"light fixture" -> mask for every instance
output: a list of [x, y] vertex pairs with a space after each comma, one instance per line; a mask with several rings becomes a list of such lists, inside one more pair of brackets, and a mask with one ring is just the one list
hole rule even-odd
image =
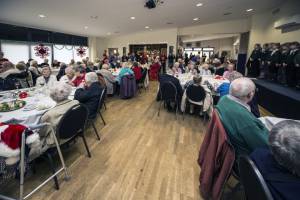
[[45, 18], [46, 16], [42, 14], [37, 15], [41, 18]]
[[110, 31], [109, 33], [108, 31], [107, 35], [111, 35]]
[[85, 26], [84, 29], [88, 29], [88, 26]]
[[253, 11], [252, 7], [251, 9], [248, 9], [245, 11], [249, 12]]
[[192, 20], [197, 21], [199, 20], [199, 18], [195, 18]]
[[196, 4], [197, 7], [200, 7], [204, 5], [201, 3]]
[[133, 16], [129, 18], [132, 20], [134, 20], [136, 18]]
[[146, 30], [147, 29], [151, 28], [149, 26], [145, 26]]

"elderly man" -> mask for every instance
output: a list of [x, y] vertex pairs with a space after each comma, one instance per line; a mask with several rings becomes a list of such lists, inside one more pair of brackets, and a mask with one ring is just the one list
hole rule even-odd
[[[76, 100], [69, 100], [68, 98], [72, 90], [71, 86], [65, 83], [56, 83], [50, 90], [50, 97], [57, 103], [55, 107], [47, 111], [41, 118], [41, 123], [50, 123], [55, 132], [56, 128], [62, 117], [72, 106], [79, 104], [80, 103]], [[49, 146], [54, 144], [54, 138], [53, 140], [51, 133], [50, 135], [51, 127], [47, 127], [40, 130], [40, 134], [41, 138], [47, 137], [46, 138], [46, 142]]]
[[220, 116], [221, 120], [231, 142], [236, 152], [237, 156], [244, 154], [249, 155], [255, 148], [268, 146], [268, 131], [264, 124], [251, 113], [251, 109], [247, 103], [251, 101], [255, 94], [255, 84], [248, 78], [238, 78], [231, 83], [230, 87], [229, 94], [221, 98], [216, 107]]
[[250, 156], [254, 161], [265, 180], [271, 192], [274, 199], [280, 199], [291, 200], [298, 199], [300, 195], [300, 163], [299, 159], [300, 151], [300, 123], [292, 120], [285, 120], [275, 125], [270, 132], [269, 138], [270, 148], [261, 148], [254, 151]]
[[94, 72], [90, 72], [85, 74], [85, 85], [81, 84], [80, 87], [83, 87], [78, 89], [77, 89], [75, 93], [74, 98], [75, 99], [87, 106], [87, 107], [89, 111], [89, 118], [94, 118], [97, 114], [97, 110], [100, 97], [103, 89], [102, 88], [98, 80], [98, 77], [96, 73]]
[[200, 75], [211, 75], [211, 71], [209, 70], [209, 66], [210, 67], [208, 63], [205, 63], [201, 66], [200, 71]]

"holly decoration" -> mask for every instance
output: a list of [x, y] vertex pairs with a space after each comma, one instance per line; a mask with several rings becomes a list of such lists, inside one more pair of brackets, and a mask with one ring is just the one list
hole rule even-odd
[[77, 53], [78, 56], [83, 57], [86, 55], [86, 50], [88, 49], [86, 49], [82, 46], [80, 46], [80, 47], [76, 49]]
[[49, 56], [49, 51], [50, 51], [49, 47], [46, 47], [46, 46], [42, 44], [38, 44], [38, 45], [34, 47], [35, 53], [35, 55], [43, 59]]

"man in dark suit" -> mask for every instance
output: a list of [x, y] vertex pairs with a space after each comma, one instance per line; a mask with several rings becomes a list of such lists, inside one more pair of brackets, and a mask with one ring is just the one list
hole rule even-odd
[[249, 59], [250, 64], [249, 68], [249, 72], [250, 76], [254, 77], [258, 77], [260, 74], [260, 63], [262, 55], [261, 48], [260, 44], [255, 44], [254, 50], [253, 50]]
[[[287, 83], [289, 87], [295, 87], [297, 84], [297, 77], [296, 72], [297, 74], [296, 62], [296, 58], [300, 56], [299, 45], [299, 43], [297, 42], [292, 42], [290, 45], [290, 52], [287, 57], [287, 64], [286, 75]], [[298, 69], [299, 67], [299, 65], [300, 63], [298, 63]]]
[[[161, 76], [160, 74], [159, 80], [160, 88], [164, 83], [171, 82], [175, 85], [175, 86], [177, 90], [177, 95], [178, 105], [176, 106], [180, 107], [181, 99], [183, 94], [183, 90], [181, 85], [178, 79], [175, 77], [171, 75], [167, 74], [162, 74]], [[171, 102], [167, 102], [166, 101], [168, 110], [172, 110]], [[161, 99], [160, 95], [160, 91], [158, 91], [157, 97], [157, 101], [160, 101]]]
[[280, 49], [279, 51], [280, 45], [279, 43], [276, 43], [272, 45], [272, 48], [273, 50], [270, 56], [269, 64], [269, 68], [270, 78], [272, 81], [277, 81], [278, 71], [279, 68], [281, 64], [280, 60], [281, 56]]

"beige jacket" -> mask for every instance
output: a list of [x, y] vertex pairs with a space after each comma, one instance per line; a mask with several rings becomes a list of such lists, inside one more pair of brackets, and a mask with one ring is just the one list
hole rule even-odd
[[[41, 118], [41, 123], [49, 123], [51, 124], [54, 131], [56, 131], [57, 126], [60, 121], [62, 117], [66, 112], [68, 110], [72, 107], [72, 106], [77, 105], [80, 103], [76, 100], [65, 100], [65, 101], [58, 103], [56, 106], [45, 113], [43, 115]], [[40, 130], [39, 133], [41, 140], [42, 141], [46, 141], [46, 145], [50, 145], [48, 146], [54, 145], [54, 139], [52, 136], [52, 134], [50, 134], [52, 130], [51, 127], [47, 127]]]

